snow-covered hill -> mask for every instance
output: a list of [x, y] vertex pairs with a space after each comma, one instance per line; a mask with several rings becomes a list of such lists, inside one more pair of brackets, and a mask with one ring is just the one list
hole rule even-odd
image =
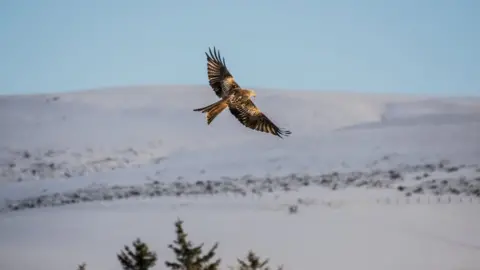
[[[220, 241], [225, 247], [224, 257], [229, 261], [253, 248], [290, 269], [450, 269], [480, 265], [477, 254], [480, 238], [471, 236], [480, 225], [480, 219], [471, 216], [480, 206], [476, 201], [480, 196], [480, 98], [444, 98], [419, 96], [338, 92], [257, 90], [256, 105], [277, 124], [292, 131], [292, 136], [282, 139], [245, 128], [226, 110], [208, 127], [204, 115], [192, 110], [216, 101], [213, 91], [203, 86], [150, 86], [116, 88], [43, 95], [0, 96], [0, 244], [0, 269], [67, 269], [86, 259], [94, 268], [116, 269], [115, 252], [139, 233], [160, 250], [167, 252], [165, 247], [173, 236], [173, 221], [179, 215], [186, 219], [186, 225], [202, 241]], [[414, 205], [395, 207], [377, 204], [379, 200], [405, 198], [425, 202], [435, 195], [452, 196], [468, 203], [453, 205]], [[313, 203], [296, 215], [288, 215], [281, 206], [305, 201], [307, 196]], [[30, 254], [22, 262], [12, 259], [19, 248]], [[91, 242], [97, 242], [95, 251], [87, 249]], [[248, 238], [255, 224], [257, 236]], [[152, 219], [147, 227], [139, 220]], [[322, 251], [318, 253], [304, 253], [305, 249]], [[293, 236], [301, 232], [316, 236]], [[111, 253], [111, 262], [101, 257]], [[221, 227], [213, 231], [209, 222]], [[318, 266], [318, 255], [326, 257]], [[307, 248], [303, 245], [316, 245], [315, 249]], [[270, 236], [261, 237], [267, 231], [271, 231]]]

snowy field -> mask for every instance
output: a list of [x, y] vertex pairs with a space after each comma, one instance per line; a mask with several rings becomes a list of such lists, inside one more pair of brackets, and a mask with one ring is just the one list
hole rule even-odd
[[[203, 86], [153, 86], [116, 88], [47, 95], [0, 96], [0, 270], [73, 269], [82, 262], [86, 262], [89, 269], [120, 269], [115, 254], [139, 236], [159, 254], [157, 269], [163, 269], [163, 261], [174, 257], [166, 246], [174, 240], [174, 221], [182, 218], [192, 241], [209, 245], [219, 241], [218, 253], [225, 268], [252, 249], [261, 256], [270, 258], [272, 266], [284, 264], [285, 269], [393, 269], [472, 270], [480, 267], [480, 98], [441, 98], [425, 96], [336, 92], [279, 91], [258, 89], [255, 103], [278, 125], [292, 131], [292, 135], [284, 139], [246, 129], [226, 110], [210, 126], [206, 126], [205, 116], [192, 110], [216, 101], [213, 91]], [[299, 208], [295, 214], [288, 211], [293, 207]]]

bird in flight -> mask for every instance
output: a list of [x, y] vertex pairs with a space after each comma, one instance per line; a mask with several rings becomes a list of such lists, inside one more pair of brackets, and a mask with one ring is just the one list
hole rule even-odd
[[256, 92], [253, 90], [241, 88], [227, 68], [224, 60], [219, 53], [214, 46], [213, 51], [209, 48], [209, 54], [205, 53], [207, 57], [207, 69], [209, 84], [217, 96], [220, 100], [207, 106], [193, 110], [206, 114], [207, 124], [209, 125], [224, 109], [228, 108], [231, 113], [240, 123], [249, 128], [258, 131], [272, 134], [281, 138], [291, 135], [291, 131], [280, 128], [273, 123], [267, 116], [258, 109], [251, 99], [251, 97], [256, 97]]

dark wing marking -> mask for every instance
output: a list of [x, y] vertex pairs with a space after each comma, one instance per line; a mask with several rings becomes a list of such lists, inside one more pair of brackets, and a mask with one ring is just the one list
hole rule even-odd
[[232, 88], [238, 88], [239, 86], [235, 81], [232, 75], [227, 68], [225, 62], [224, 58], [220, 57], [220, 52], [214, 47], [213, 54], [211, 49], [209, 48], [210, 54], [205, 53], [207, 57], [207, 69], [209, 84], [212, 88], [217, 96], [221, 98], [224, 94], [228, 94]]
[[277, 136], [283, 138], [282, 136], [288, 136], [292, 133], [288, 130], [282, 129], [277, 126], [264, 114], [260, 111], [250, 99], [247, 100], [240, 103], [234, 103], [229, 105], [229, 109], [232, 114], [245, 126], [251, 129], [272, 134]]

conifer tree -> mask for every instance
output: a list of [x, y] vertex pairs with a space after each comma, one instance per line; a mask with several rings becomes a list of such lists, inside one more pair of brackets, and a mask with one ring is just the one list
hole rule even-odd
[[133, 242], [134, 250], [133, 252], [128, 246], [125, 246], [123, 251], [116, 255], [121, 264], [124, 270], [147, 270], [152, 267], [156, 265], [157, 256], [155, 252], [150, 251], [146, 243], [143, 242], [138, 238]]
[[[267, 265], [270, 259], [266, 259], [262, 261], [260, 259], [253, 251], [249, 251], [249, 252], [245, 260], [237, 259], [239, 266], [236, 268], [239, 270], [268, 270], [270, 269]], [[284, 269], [283, 268], [283, 267], [279, 267], [278, 270]]]
[[176, 258], [176, 262], [165, 261], [165, 265], [169, 268], [173, 270], [218, 270], [221, 260], [219, 259], [213, 262], [211, 262], [215, 255], [215, 251], [218, 247], [218, 243], [215, 243], [213, 247], [204, 255], [202, 249], [204, 244], [203, 243], [195, 247], [187, 238], [188, 234], [184, 232], [182, 225], [184, 221], [178, 220], [175, 222], [176, 232], [176, 239], [174, 242], [175, 246], [171, 244], [168, 246], [175, 254]]

